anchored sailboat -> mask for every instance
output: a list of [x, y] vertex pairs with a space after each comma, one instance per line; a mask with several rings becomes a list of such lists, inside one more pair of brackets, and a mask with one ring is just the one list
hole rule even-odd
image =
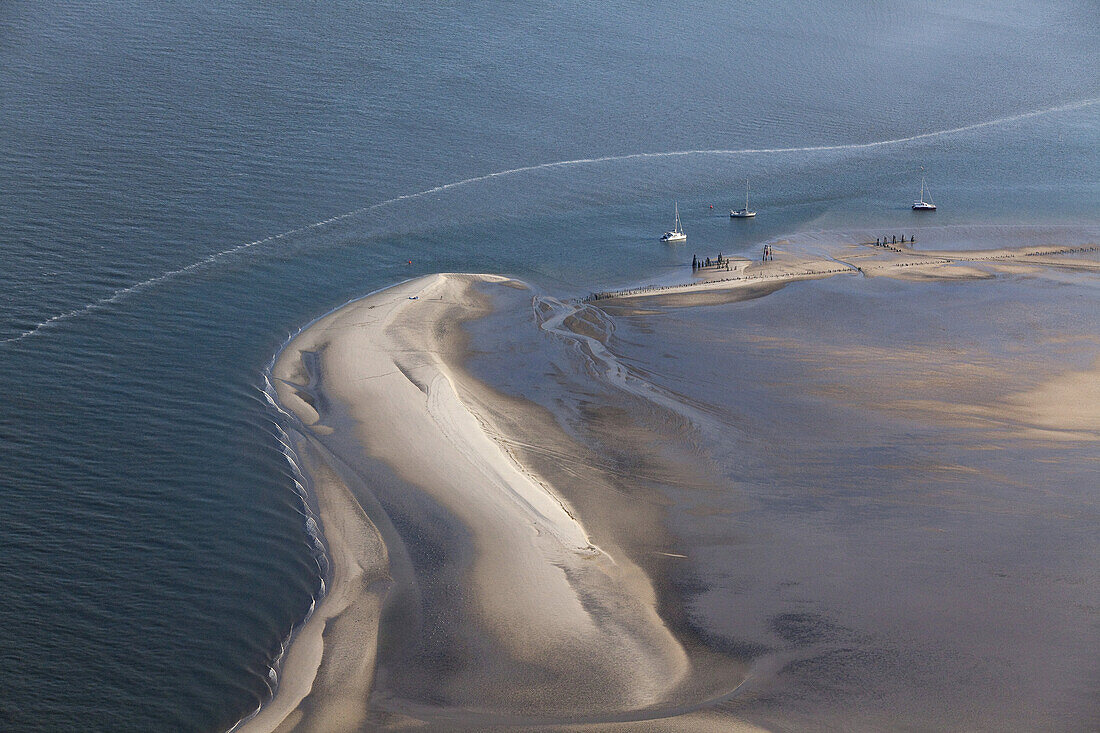
[[668, 243], [672, 243], [685, 242], [687, 238], [685, 233], [683, 232], [678, 212], [678, 202], [675, 209], [675, 225], [673, 230], [667, 232], [661, 237], [660, 241]]
[[922, 175], [920, 199], [912, 204], [912, 209], [916, 211], [935, 211], [937, 207], [931, 200], [931, 195], [929, 191], [928, 195], [929, 201], [925, 201], [925, 177]]
[[730, 218], [752, 218], [756, 216], [756, 212], [749, 209], [748, 196], [748, 179], [746, 179], [746, 195], [744, 208], [736, 211], [731, 209], [730, 214]]

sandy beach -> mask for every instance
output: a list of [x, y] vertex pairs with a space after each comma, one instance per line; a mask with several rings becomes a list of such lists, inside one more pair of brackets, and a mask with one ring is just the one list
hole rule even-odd
[[616, 531], [615, 525], [661, 532], [651, 511], [616, 501], [593, 513], [578, 510], [567, 494], [582, 487], [589, 497], [614, 490], [597, 468], [573, 461], [562, 487], [545, 460], [537, 470], [523, 458], [525, 441], [537, 436], [540, 455], [581, 456], [582, 450], [532, 406], [494, 394], [461, 370], [465, 346], [461, 323], [485, 313], [489, 303], [481, 290], [526, 286], [495, 276], [433, 275], [400, 285], [346, 306], [305, 329], [279, 356], [272, 375], [279, 402], [298, 420], [296, 449], [312, 482], [333, 567], [327, 595], [293, 643], [283, 665], [278, 695], [241, 730], [354, 730], [419, 723], [481, 727], [626, 722], [686, 712], [732, 692], [744, 679], [745, 669], [729, 659], [717, 675], [712, 654], [699, 666], [661, 617], [653, 584], [624, 548], [635, 540]]

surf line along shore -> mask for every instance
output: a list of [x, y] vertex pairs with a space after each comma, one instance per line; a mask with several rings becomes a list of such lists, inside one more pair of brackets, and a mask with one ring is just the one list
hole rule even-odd
[[[312, 485], [331, 564], [328, 593], [290, 644], [275, 697], [237, 729], [247, 731], [386, 729], [416, 722], [441, 729], [501, 724], [513, 727], [622, 722], [677, 716], [693, 730], [712, 729], [706, 712], [690, 713], [733, 693], [746, 677], [744, 666], [697, 648], [672, 630], [661, 614], [655, 584], [627, 550], [629, 530], [661, 533], [651, 509], [630, 510], [627, 502], [586, 524], [585, 513], [561, 490], [548, 460], [535, 469], [522, 459], [523, 430], [537, 430], [540, 451], [565, 457], [585, 453], [535, 405], [496, 393], [463, 370], [467, 336], [460, 324], [491, 312], [486, 290], [527, 286], [499, 276], [439, 274], [412, 280], [346, 305], [306, 328], [278, 354], [271, 374], [279, 405], [293, 418], [290, 433], [299, 460]], [[579, 459], [560, 475], [596, 497], [605, 483], [598, 469]]]

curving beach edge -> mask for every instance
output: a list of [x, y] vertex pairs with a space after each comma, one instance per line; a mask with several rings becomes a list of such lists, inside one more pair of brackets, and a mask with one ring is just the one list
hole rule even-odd
[[613, 526], [659, 529], [653, 509], [622, 506], [618, 518], [595, 517], [591, 526], [556, 483], [546, 462], [537, 469], [523, 458], [534, 429], [543, 455], [579, 456], [565, 481], [595, 493], [606, 480], [594, 465], [584, 465], [583, 450], [532, 405], [494, 393], [463, 369], [467, 336], [459, 325], [490, 312], [488, 289], [527, 289], [521, 282], [490, 275], [437, 274], [416, 279], [353, 302], [313, 323], [285, 347], [273, 364], [272, 381], [281, 407], [294, 417], [293, 446], [313, 489], [331, 563], [327, 594], [296, 635], [283, 661], [277, 695], [238, 730], [255, 731], [376, 729], [403, 726], [585, 728], [676, 716], [678, 729], [709, 730], [718, 725], [699, 709], [733, 693], [747, 676], [744, 664], [699, 652], [700, 665], [661, 616], [656, 589]]

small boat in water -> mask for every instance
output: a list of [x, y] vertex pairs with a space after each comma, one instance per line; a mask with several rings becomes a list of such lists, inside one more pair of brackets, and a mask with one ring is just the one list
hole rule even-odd
[[922, 176], [920, 199], [912, 204], [912, 209], [916, 211], [935, 211], [937, 207], [931, 200], [930, 191], [928, 194], [929, 201], [925, 201], [925, 178]]
[[675, 209], [675, 224], [674, 229], [663, 234], [659, 241], [671, 243], [685, 242], [687, 238], [685, 233], [683, 232], [678, 212], [678, 202]]
[[752, 218], [756, 216], [756, 212], [749, 209], [748, 196], [748, 181], [746, 178], [746, 196], [744, 208], [736, 211], [731, 209], [730, 214], [730, 218]]

